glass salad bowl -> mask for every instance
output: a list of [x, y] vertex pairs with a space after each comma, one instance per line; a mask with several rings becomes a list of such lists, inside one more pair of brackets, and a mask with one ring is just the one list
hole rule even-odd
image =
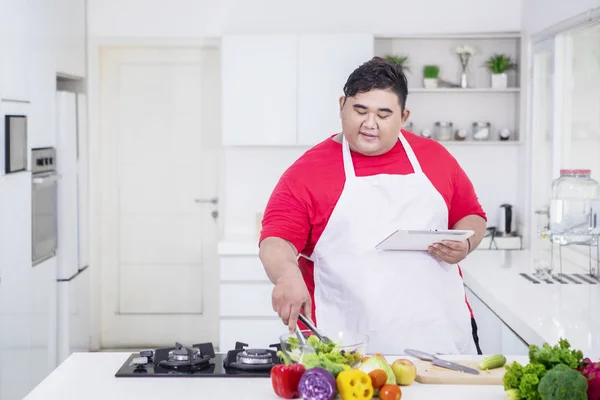
[[287, 358], [290, 363], [298, 362], [311, 367], [318, 366], [328, 369], [334, 365], [341, 366], [355, 367], [359, 364], [362, 358], [366, 355], [368, 342], [368, 336], [364, 334], [353, 332], [347, 332], [341, 331], [336, 334], [327, 335], [332, 342], [328, 344], [321, 342], [313, 332], [309, 330], [300, 331], [305, 339], [306, 345], [301, 345], [299, 340], [295, 333], [287, 333], [280, 336], [280, 342], [282, 354], [279, 356]]

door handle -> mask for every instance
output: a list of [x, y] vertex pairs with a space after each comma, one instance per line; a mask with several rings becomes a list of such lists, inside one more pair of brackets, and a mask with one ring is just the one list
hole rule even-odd
[[206, 199], [195, 199], [195, 202], [199, 204], [218, 204], [218, 197], [212, 197], [214, 198]]

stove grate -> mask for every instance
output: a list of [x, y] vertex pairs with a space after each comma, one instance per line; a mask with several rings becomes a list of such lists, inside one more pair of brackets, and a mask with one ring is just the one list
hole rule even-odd
[[587, 285], [591, 285], [600, 284], [600, 280], [598, 277], [592, 276], [588, 274], [578, 273], [560, 274], [553, 274], [548, 277], [542, 277], [534, 275], [535, 274], [520, 273], [521, 276], [529, 282], [533, 284], [556, 284]]

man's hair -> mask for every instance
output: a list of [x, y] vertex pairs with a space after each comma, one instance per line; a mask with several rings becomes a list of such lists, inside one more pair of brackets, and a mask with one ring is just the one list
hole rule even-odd
[[353, 97], [358, 93], [367, 92], [376, 89], [393, 91], [397, 95], [402, 111], [405, 107], [408, 91], [407, 84], [407, 80], [401, 65], [396, 63], [385, 60], [380, 57], [375, 57], [370, 60], [362, 64], [351, 73], [344, 87], [344, 95], [347, 97]]

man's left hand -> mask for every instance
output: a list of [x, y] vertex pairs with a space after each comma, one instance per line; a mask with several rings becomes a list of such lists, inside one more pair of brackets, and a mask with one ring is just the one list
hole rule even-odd
[[438, 259], [446, 262], [450, 264], [456, 264], [464, 259], [468, 255], [469, 249], [469, 245], [466, 239], [463, 241], [444, 241], [440, 243], [436, 243], [429, 247], [429, 253]]

